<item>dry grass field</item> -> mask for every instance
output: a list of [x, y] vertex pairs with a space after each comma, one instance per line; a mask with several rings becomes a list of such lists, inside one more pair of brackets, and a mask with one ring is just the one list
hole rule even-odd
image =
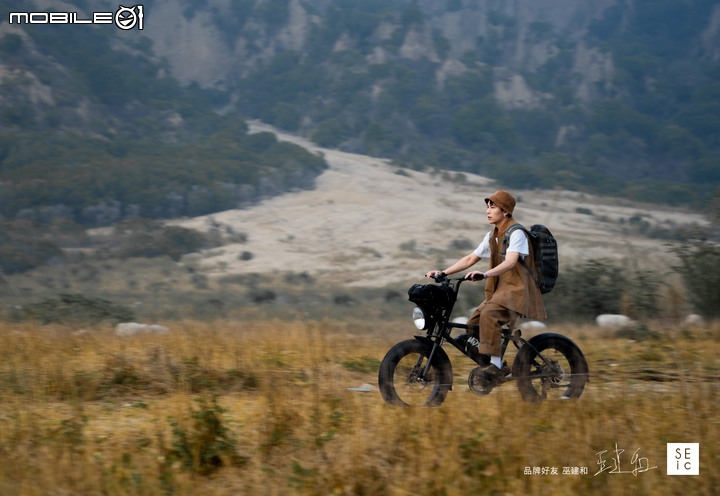
[[[0, 323], [0, 495], [287, 495], [438, 495], [715, 494], [720, 483], [720, 421], [717, 416], [720, 393], [720, 348], [717, 325], [686, 329], [650, 324], [654, 339], [632, 340], [592, 327], [552, 329], [570, 336], [584, 351], [590, 364], [591, 380], [579, 401], [531, 405], [524, 402], [511, 382], [486, 397], [475, 396], [464, 387], [470, 362], [454, 353], [455, 388], [441, 407], [408, 409], [385, 405], [376, 389], [378, 364], [392, 344], [413, 334], [410, 322], [270, 321], [240, 320], [210, 323], [185, 321], [168, 323], [169, 334], [117, 337], [105, 326], [79, 333], [61, 327]], [[668, 476], [666, 466], [666, 443], [700, 443], [700, 476]]]

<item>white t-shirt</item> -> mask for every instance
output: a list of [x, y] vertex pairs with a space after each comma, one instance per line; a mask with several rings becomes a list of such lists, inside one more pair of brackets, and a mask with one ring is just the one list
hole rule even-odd
[[[528, 239], [522, 230], [516, 229], [511, 233], [508, 247], [505, 253], [516, 252], [520, 254], [521, 259], [524, 259], [529, 253]], [[480, 258], [489, 259], [491, 255], [489, 240], [492, 235], [492, 230], [485, 235], [485, 236], [482, 242], [473, 252]], [[503, 243], [501, 239], [499, 243]]]

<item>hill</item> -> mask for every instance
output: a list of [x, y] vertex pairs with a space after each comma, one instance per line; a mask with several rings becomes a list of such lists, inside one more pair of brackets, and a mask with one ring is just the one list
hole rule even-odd
[[720, 31], [720, 5], [710, 0], [572, 1], [565, 0], [475, 1], [392, 0], [364, 1], [336, 0], [209, 1], [179, 10], [175, 1], [161, 0], [154, 4], [164, 21], [161, 28], [147, 32], [157, 50], [167, 56], [172, 73], [183, 81], [231, 93], [240, 113], [313, 140], [318, 145], [356, 153], [392, 158], [410, 168], [441, 167], [495, 177], [515, 187], [558, 187], [673, 204], [690, 190], [699, 207], [708, 202], [720, 184], [718, 173], [718, 38]]
[[[200, 213], [191, 204], [208, 213], [294, 186], [282, 182], [288, 159], [262, 156], [242, 143], [244, 119], [258, 119], [327, 148], [387, 158], [408, 169], [440, 168], [493, 177], [514, 188], [559, 188], [669, 204], [688, 203], [704, 208], [720, 186], [718, 37], [720, 32], [720, 6], [713, 0], [570, 1], [566, 0], [473, 1], [389, 0], [152, 0], [144, 3], [144, 29], [122, 30], [110, 25], [72, 25], [0, 21], [0, 215], [69, 218], [88, 226], [106, 222], [118, 208], [121, 216], [170, 217]], [[93, 9], [116, 9], [108, 4], [2, 0], [1, 12], [75, 12], [85, 20]], [[311, 179], [321, 168], [292, 159], [300, 178]], [[139, 196], [147, 179], [162, 179], [165, 184]], [[87, 179], [110, 172], [124, 181]], [[207, 166], [216, 172], [209, 178], [199, 171]]]
[[[483, 198], [506, 185], [475, 174], [443, 170], [417, 171], [399, 167], [388, 160], [318, 147], [303, 138], [281, 132], [265, 124], [250, 121], [248, 137], [278, 132], [279, 139], [307, 149], [306, 153], [322, 156], [329, 166], [317, 177], [315, 190], [298, 190], [271, 197], [241, 209], [232, 209], [203, 216], [155, 222], [138, 219], [78, 232], [55, 224], [36, 241], [35, 252], [49, 263], [14, 275], [1, 274], [6, 316], [18, 319], [34, 308], [52, 313], [47, 318], [55, 318], [55, 309], [65, 310], [66, 298], [88, 305], [87, 294], [128, 306], [141, 318], [156, 321], [182, 318], [211, 319], [226, 317], [320, 318], [324, 315], [395, 316], [408, 306], [402, 295], [409, 284], [426, 281], [422, 276], [429, 268], [443, 268], [474, 249], [488, 228]], [[713, 316], [717, 297], [715, 281], [717, 248], [709, 244], [700, 252], [682, 240], [704, 233], [715, 236], [709, 217], [692, 210], [557, 189], [510, 189], [517, 197], [516, 220], [526, 225], [545, 223], [559, 239], [562, 276], [557, 288], [547, 297], [548, 314], [558, 320], [590, 320], [600, 313], [630, 312], [634, 315], [678, 319], [692, 307], [704, 315]], [[483, 284], [465, 287], [458, 315], [478, 303]], [[20, 230], [22, 244], [9, 253], [7, 244], [1, 245], [4, 264], [10, 256], [27, 255], [28, 233]], [[51, 252], [46, 238], [54, 235], [61, 246]], [[682, 247], [687, 254], [679, 259], [673, 249]], [[682, 282], [691, 294], [683, 295], [680, 289]]]
[[[380, 287], [392, 283], [413, 281], [433, 267], [440, 267], [474, 249], [489, 228], [485, 216], [484, 198], [500, 186], [488, 178], [468, 173], [444, 171], [422, 172], [399, 168], [387, 160], [318, 147], [305, 139], [284, 133], [258, 122], [250, 122], [250, 132], [276, 132], [280, 138], [306, 147], [313, 153], [321, 153], [330, 166], [317, 178], [315, 190], [293, 192], [265, 200], [247, 209], [227, 211], [172, 223], [203, 231], [226, 228], [247, 233], [247, 241], [209, 250], [201, 255], [186, 255], [184, 262], [198, 265], [207, 273], [216, 277], [245, 273], [304, 272], [327, 281], [343, 285]], [[559, 239], [561, 262], [568, 265], [588, 259], [610, 258], [647, 269], [667, 267], [672, 258], [662, 239], [675, 237], [681, 229], [708, 224], [703, 215], [676, 208], [658, 206], [563, 190], [538, 190], [513, 190], [519, 200], [515, 219], [524, 224], [545, 223]]]

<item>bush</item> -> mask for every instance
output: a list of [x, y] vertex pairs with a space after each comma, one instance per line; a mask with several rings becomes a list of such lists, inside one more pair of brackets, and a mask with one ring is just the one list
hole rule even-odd
[[657, 317], [660, 311], [660, 294], [659, 290], [661, 282], [653, 271], [635, 271], [631, 276], [623, 297], [623, 313], [634, 319]]
[[620, 313], [622, 309], [622, 298], [625, 281], [622, 271], [610, 261], [605, 259], [589, 261], [565, 270], [560, 274], [555, 289], [545, 297], [548, 316], [555, 319], [564, 320], [593, 320], [598, 314], [609, 313]]
[[204, 235], [197, 231], [177, 226], [164, 226], [157, 222], [143, 219], [136, 219], [119, 223], [115, 227], [115, 233], [121, 237], [119, 245], [115, 252], [118, 257], [125, 258], [169, 256], [172, 260], [177, 261], [185, 254], [200, 250], [208, 244]]
[[134, 321], [134, 313], [126, 307], [114, 304], [109, 301], [98, 298], [89, 298], [79, 294], [61, 294], [57, 299], [45, 299], [39, 303], [30, 304], [24, 310], [25, 317], [38, 320], [44, 324], [55, 323], [78, 325], [93, 325], [105, 321], [114, 323]]
[[580, 320], [591, 321], [598, 315], [606, 313], [623, 313], [637, 319], [656, 316], [659, 311], [660, 299], [659, 290], [660, 282], [649, 271], [631, 271], [607, 259], [596, 259], [568, 268], [561, 273], [554, 291], [544, 297], [549, 318], [561, 320]]
[[450, 248], [454, 250], [473, 250], [478, 246], [474, 242], [466, 238], [456, 238], [450, 242]]
[[675, 248], [675, 252], [681, 262], [673, 268], [680, 274], [687, 292], [687, 299], [696, 312], [707, 318], [716, 318], [720, 317], [720, 273], [720, 246], [704, 241], [694, 242]]
[[62, 251], [53, 240], [47, 238], [46, 228], [31, 219], [19, 219], [0, 224], [0, 270], [6, 274], [21, 273], [42, 265], [54, 258], [62, 258]]
[[167, 419], [172, 427], [173, 440], [172, 447], [166, 451], [166, 465], [170, 465], [175, 461], [179, 462], [183, 470], [206, 476], [224, 466], [240, 466], [248, 460], [237, 453], [237, 441], [224, 423], [222, 415], [226, 410], [219, 406], [214, 398], [211, 405], [203, 399], [196, 399], [200, 407], [192, 412], [192, 424], [188, 426], [183, 425], [171, 417]]
[[277, 297], [276, 293], [274, 291], [267, 289], [260, 289], [256, 288], [251, 290], [249, 294], [250, 299], [255, 303], [259, 304], [266, 303], [271, 303], [275, 301]]

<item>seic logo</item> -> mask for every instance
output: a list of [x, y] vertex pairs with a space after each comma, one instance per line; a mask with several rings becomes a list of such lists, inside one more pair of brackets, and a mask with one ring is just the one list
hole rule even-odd
[[131, 30], [137, 26], [138, 30], [144, 30], [144, 9], [143, 5], [135, 5], [131, 7], [127, 7], [120, 5], [116, 12], [93, 12], [90, 18], [84, 18], [78, 17], [78, 12], [9, 12], [9, 24], [115, 24], [120, 30]]
[[699, 475], [699, 443], [667, 443], [667, 475]]

